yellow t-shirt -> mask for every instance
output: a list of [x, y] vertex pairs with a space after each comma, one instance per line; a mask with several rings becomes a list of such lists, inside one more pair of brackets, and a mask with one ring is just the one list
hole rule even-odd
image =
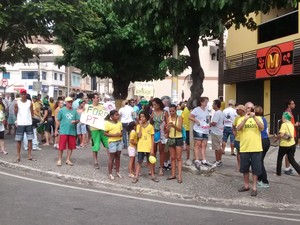
[[[134, 130], [133, 129], [130, 133], [129, 140], [134, 142], [137, 143], [137, 132]], [[130, 142], [130, 147], [136, 148], [136, 145], [135, 145], [131, 143]]]
[[40, 103], [36, 101], [36, 102], [33, 103], [34, 115], [39, 118], [41, 117], [41, 104]]
[[[122, 123], [119, 121], [116, 123], [110, 121], [106, 121], [105, 124], [104, 131], [110, 134], [113, 134], [122, 133]], [[112, 142], [118, 141], [122, 140], [122, 137], [108, 137], [108, 141], [109, 143]]]
[[[137, 146], [137, 151], [139, 152], [143, 152], [150, 153], [151, 151], [151, 149], [154, 144], [154, 127], [149, 123], [146, 127], [142, 127], [142, 134], [141, 138], [139, 138]], [[139, 133], [140, 127], [140, 125], [137, 125], [137, 133]]]
[[294, 125], [290, 122], [285, 122], [281, 125], [279, 133], [287, 134], [293, 137], [288, 140], [284, 139], [285, 138], [280, 138], [280, 143], [279, 145], [283, 147], [289, 147], [295, 144], [295, 139], [293, 138], [294, 130]]
[[[241, 130], [240, 141], [240, 152], [260, 152], [262, 151], [262, 147], [261, 132], [258, 127], [254, 119], [253, 118], [249, 118], [244, 125], [243, 129]], [[257, 116], [257, 119], [263, 124], [262, 118], [259, 116]], [[238, 125], [242, 122], [244, 118], [239, 120], [238, 119]]]
[[[173, 127], [171, 127], [169, 133], [169, 137], [172, 138], [182, 138], [182, 132], [180, 132]], [[178, 117], [175, 118], [177, 119], [173, 121], [170, 116], [169, 118], [169, 122], [171, 122], [175, 125], [178, 126], [179, 121]]]
[[[244, 118], [244, 116], [239, 116], [239, 115], [235, 117], [233, 124], [234, 127], [238, 127], [237, 126]], [[240, 141], [240, 139], [241, 131], [237, 131], [236, 134], [235, 139], [236, 141]], [[237, 121], [242, 120], [239, 122]]]
[[52, 117], [56, 116], [55, 115], [55, 111], [54, 106], [55, 108], [55, 103], [49, 102], [49, 105], [52, 112]]
[[183, 121], [183, 126], [187, 132], [188, 131], [190, 130], [190, 119], [189, 121], [190, 109], [189, 111], [188, 107], [185, 107], [183, 111], [181, 117], [182, 115]]
[[222, 112], [225, 108], [225, 102], [223, 100], [221, 103], [220, 109]]

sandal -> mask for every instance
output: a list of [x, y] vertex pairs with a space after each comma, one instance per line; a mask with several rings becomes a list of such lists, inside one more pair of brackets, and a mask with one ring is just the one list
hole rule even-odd
[[252, 190], [251, 193], [252, 198], [253, 197], [257, 196], [257, 190]]
[[151, 180], [155, 182], [159, 182], [158, 178], [155, 176], [150, 178], [152, 179]]
[[124, 177], [119, 173], [116, 173], [117, 177], [122, 178]]
[[182, 179], [178, 179], [177, 182], [180, 184], [183, 182]]
[[109, 174], [109, 178], [110, 180], [114, 180], [115, 179], [113, 175], [111, 174]]
[[244, 192], [249, 191], [249, 187], [247, 188], [245, 188], [244, 186], [240, 188], [239, 187], [238, 192]]
[[71, 166], [75, 165], [70, 161], [68, 161], [70, 160], [66, 161], [66, 164], [70, 166]]
[[128, 177], [131, 178], [135, 178], [135, 175], [133, 174], [129, 174]]
[[100, 169], [99, 164], [98, 163], [94, 163], [94, 168], [96, 169]]
[[28, 158], [28, 160], [33, 161], [38, 161], [36, 159], [31, 157], [32, 158]]
[[62, 162], [60, 161], [61, 160], [57, 161], [56, 165], [58, 166], [62, 166]]
[[132, 183], [137, 183], [138, 182], [138, 178], [133, 178]]
[[169, 177], [165, 180], [171, 180], [176, 179], [176, 176], [172, 177], [173, 176]]
[[8, 154], [9, 153], [4, 150], [2, 150], [1, 153], [5, 155], [6, 155]]

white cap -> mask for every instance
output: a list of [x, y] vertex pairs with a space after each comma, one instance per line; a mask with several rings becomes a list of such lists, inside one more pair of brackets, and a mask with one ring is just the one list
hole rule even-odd
[[232, 99], [228, 101], [228, 104], [231, 105], [235, 105], [235, 100], [232, 100]]

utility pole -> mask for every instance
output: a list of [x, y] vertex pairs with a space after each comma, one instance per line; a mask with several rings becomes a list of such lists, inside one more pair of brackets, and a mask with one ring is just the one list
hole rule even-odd
[[219, 55], [218, 72], [218, 97], [221, 96], [223, 96], [223, 91], [224, 93], [223, 86], [224, 68], [224, 36], [224, 32], [223, 32], [220, 37], [219, 40]]
[[[172, 75], [171, 92], [171, 100], [174, 101], [176, 99], [178, 102], [178, 76], [176, 74], [175, 70], [172, 71]], [[178, 47], [176, 43], [173, 47], [173, 52], [172, 54], [175, 59], [178, 59]]]

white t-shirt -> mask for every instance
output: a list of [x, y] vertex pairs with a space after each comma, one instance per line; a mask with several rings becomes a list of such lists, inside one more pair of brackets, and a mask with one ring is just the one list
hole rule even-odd
[[123, 106], [125, 107], [120, 108], [119, 112], [120, 116], [121, 120], [120, 118], [121, 123], [129, 123], [133, 121], [132, 116], [134, 111], [132, 107], [128, 105]]
[[224, 126], [228, 127], [232, 127], [233, 122], [235, 118], [237, 115], [236, 111], [235, 109], [231, 107], [227, 107], [227, 108], [223, 110], [224, 118], [225, 116], [224, 121]]
[[218, 110], [217, 112], [216, 110], [211, 120], [211, 122], [215, 122], [216, 124], [215, 126], [211, 126], [211, 133], [215, 134], [216, 135], [222, 135], [223, 133], [224, 124], [223, 126], [224, 118], [224, 116], [221, 110]]
[[195, 116], [195, 119], [199, 121], [200, 122], [200, 126], [196, 123], [194, 123], [193, 130], [194, 130], [199, 133], [205, 134], [209, 134], [209, 113], [207, 109], [203, 110], [199, 107], [196, 107], [196, 108], [192, 110], [191, 114]]

